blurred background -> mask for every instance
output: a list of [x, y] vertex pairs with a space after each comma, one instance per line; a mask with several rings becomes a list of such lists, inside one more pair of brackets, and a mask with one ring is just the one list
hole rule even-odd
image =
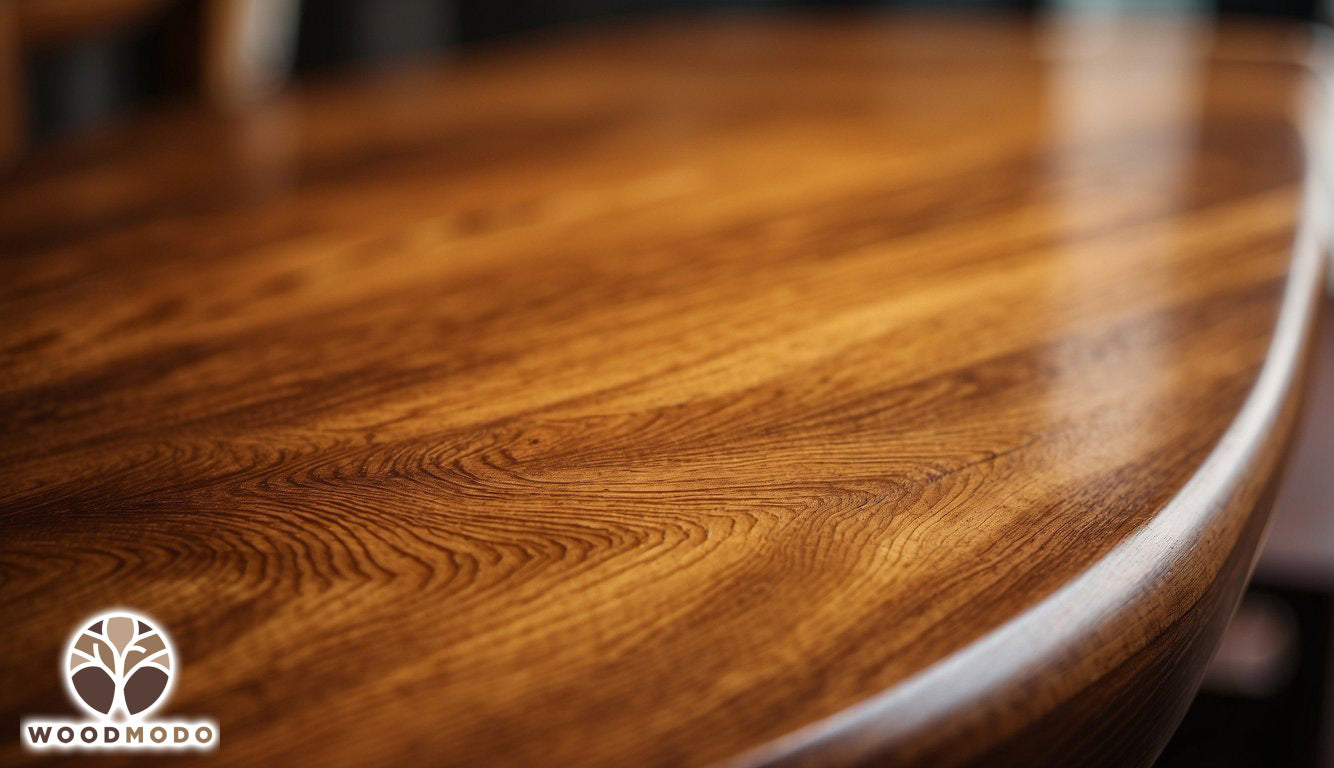
[[1138, 12], [1329, 22], [1333, 0], [941, 0], [937, 2], [793, 2], [781, 0], [515, 0], [496, 2], [477, 0], [245, 0], [0, 0], [0, 101], [6, 104], [5, 125], [0, 127], [0, 156], [18, 157], [34, 145], [115, 114], [183, 94], [197, 94], [222, 107], [246, 103], [282, 85], [342, 69], [390, 66], [424, 56], [461, 55], [499, 39], [521, 35], [559, 34], [565, 28], [645, 16], [690, 13], [763, 14], [792, 8], [837, 13], [916, 9], [962, 13]]
[[[419, 0], [0, 0], [0, 170], [49, 144], [132, 114], [187, 100], [201, 101], [218, 110], [240, 111], [280, 90], [343, 72], [389, 69], [423, 59], [464, 57], [504, 40], [506, 44], [657, 15], [702, 14], [766, 14], [795, 8], [814, 13], [876, 13], [887, 10], [915, 10], [967, 14], [1135, 13], [1185, 15], [1245, 24], [1302, 23], [1329, 25], [1334, 0], [1165, 0], [1161, 2], [1104, 2], [1073, 0], [910, 3], [796, 3], [773, 0], [534, 0], [503, 2]], [[1308, 398], [1309, 413], [1276, 504], [1273, 526], [1253, 582], [1188, 716], [1160, 759], [1160, 766], [1334, 766], [1334, 472], [1334, 334], [1327, 300], [1317, 367]]]

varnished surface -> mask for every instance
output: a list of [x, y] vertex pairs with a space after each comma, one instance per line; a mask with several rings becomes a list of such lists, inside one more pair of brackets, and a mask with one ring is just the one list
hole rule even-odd
[[118, 604], [149, 612], [174, 637], [182, 669], [169, 712], [216, 716], [224, 738], [209, 764], [700, 765], [719, 762], [1133, 762], [1151, 759], [1179, 714], [1246, 577], [1293, 420], [1325, 233], [1311, 217], [1308, 148], [1298, 129], [1311, 102], [1300, 33], [1171, 27], [1051, 33], [1014, 24], [881, 20], [869, 25], [803, 18], [672, 23], [524, 46], [381, 79], [317, 85], [240, 123], [177, 112], [48, 151], [19, 167], [0, 191], [3, 435], [0, 439], [0, 657], [4, 763], [27, 759], [13, 740], [21, 714], [70, 712], [56, 673], [66, 634], [84, 616]]

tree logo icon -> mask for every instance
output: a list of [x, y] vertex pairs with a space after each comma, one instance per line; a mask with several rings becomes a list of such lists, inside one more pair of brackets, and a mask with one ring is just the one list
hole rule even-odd
[[91, 713], [106, 718], [124, 715], [137, 718], [165, 700], [172, 681], [175, 656], [167, 635], [144, 618], [126, 610], [119, 610], [98, 617], [73, 636], [69, 647], [66, 673], [72, 697]]
[[118, 608], [79, 622], [60, 661], [59, 671], [71, 700], [86, 713], [78, 718], [46, 715], [24, 716], [20, 723], [20, 738], [24, 748], [37, 751], [205, 751], [217, 748], [221, 737], [217, 720], [206, 717], [149, 718], [147, 713], [160, 707], [167, 699], [179, 669], [179, 659], [168, 636], [156, 622], [134, 611]]

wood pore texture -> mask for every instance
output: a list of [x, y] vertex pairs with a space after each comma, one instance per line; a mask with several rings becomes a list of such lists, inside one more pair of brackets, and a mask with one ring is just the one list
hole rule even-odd
[[1302, 133], [1318, 106], [1301, 30], [907, 19], [754, 16], [615, 26], [505, 44], [459, 60], [313, 83], [240, 119], [172, 109], [50, 147], [26, 160], [0, 184], [0, 419], [0, 740], [4, 765], [48, 760], [17, 745], [21, 716], [75, 714], [60, 679], [64, 643], [84, 617], [118, 605], [146, 612], [172, 637], [181, 661], [165, 716], [215, 716], [221, 748], [187, 762], [221, 766], [284, 765], [1147, 764], [1172, 732], [1247, 579], [1298, 404], [1326, 234], [1312, 210], [1314, 144]]

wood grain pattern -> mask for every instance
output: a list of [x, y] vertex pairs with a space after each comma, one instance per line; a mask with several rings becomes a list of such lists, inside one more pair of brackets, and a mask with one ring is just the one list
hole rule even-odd
[[0, 662], [5, 764], [31, 759], [12, 740], [22, 714], [70, 712], [55, 671], [65, 637], [83, 616], [119, 604], [149, 612], [174, 638], [182, 669], [170, 711], [215, 715], [224, 740], [207, 764], [701, 765], [1148, 762], [1171, 732], [1247, 576], [1293, 419], [1326, 238], [1301, 123], [1312, 102], [1299, 36], [1283, 29], [1037, 29], [1005, 22], [795, 19], [663, 23], [506, 48], [440, 68], [316, 85], [241, 121], [173, 111], [26, 160], [0, 191], [3, 436], [0, 440]]

